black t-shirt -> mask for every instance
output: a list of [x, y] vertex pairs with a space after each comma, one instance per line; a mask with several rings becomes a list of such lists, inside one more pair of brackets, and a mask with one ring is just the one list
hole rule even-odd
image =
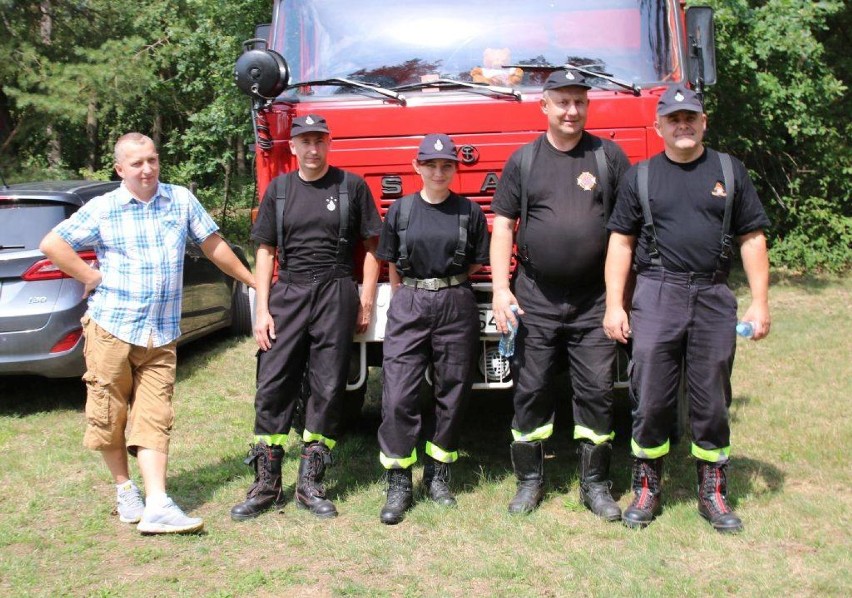
[[[675, 163], [662, 153], [651, 158], [649, 165], [649, 201], [663, 267], [678, 272], [714, 272], [721, 252], [722, 225], [726, 200], [723, 175], [718, 152], [707, 147], [699, 158], [689, 163]], [[608, 227], [611, 231], [638, 237], [635, 262], [640, 269], [650, 265], [647, 236], [641, 233], [644, 220], [637, 186], [637, 167], [633, 166], [626, 174]], [[769, 221], [743, 163], [732, 157], [735, 191], [731, 222], [732, 235], [736, 236], [767, 228]]]
[[[544, 277], [569, 284], [587, 285], [602, 282], [607, 238], [602, 194], [594, 148], [594, 136], [585, 132], [578, 145], [566, 152], [558, 151], [543, 135], [534, 141], [534, 156], [527, 185], [528, 210], [525, 242], [532, 267]], [[520, 171], [521, 151], [517, 150], [507, 161], [493, 198], [492, 209], [496, 214], [513, 219], [521, 217]], [[629, 167], [629, 161], [619, 146], [608, 140], [602, 140], [607, 161], [611, 201], [615, 201], [621, 176]]]
[[[489, 255], [489, 236], [486, 219], [480, 206], [464, 197], [452, 192], [446, 200], [438, 204], [431, 204], [422, 199], [419, 193], [410, 196], [413, 202], [406, 234], [406, 242], [411, 268], [402, 274], [418, 278], [437, 278], [451, 276], [467, 272], [470, 265], [487, 263]], [[396, 263], [399, 257], [399, 243], [398, 228], [400, 207], [404, 198], [392, 203], [386, 215], [376, 255], [383, 260]], [[452, 264], [459, 237], [459, 216], [462, 201], [470, 204], [470, 212], [465, 261], [461, 267], [454, 267]]]
[[[343, 180], [343, 170], [331, 166], [321, 179], [309, 182], [303, 181], [296, 172], [292, 173], [285, 203], [283, 223], [284, 233], [284, 251], [287, 269], [298, 272], [333, 267], [337, 262], [338, 237], [340, 230], [339, 203], [339, 187]], [[371, 193], [362, 177], [347, 172], [347, 185], [349, 197], [350, 242], [378, 236], [381, 230], [381, 221]], [[278, 189], [285, 184], [285, 174], [277, 177], [269, 184], [259, 208], [256, 220], [252, 229], [251, 238], [255, 242], [273, 246], [278, 244], [275, 209], [275, 201]]]

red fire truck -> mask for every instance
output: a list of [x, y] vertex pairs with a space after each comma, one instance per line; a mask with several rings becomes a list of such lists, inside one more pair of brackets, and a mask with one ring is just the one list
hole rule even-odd
[[[708, 7], [686, 7], [679, 0], [529, 0], [522, 2], [435, 0], [429, 3], [379, 0], [275, 0], [271, 24], [259, 26], [254, 39], [248, 41], [235, 69], [236, 84], [251, 97], [259, 197], [273, 178], [297, 167], [287, 143], [292, 118], [312, 112], [326, 116], [332, 132], [331, 163], [365, 177], [383, 215], [394, 200], [419, 188], [410, 164], [425, 133], [445, 132], [458, 144], [461, 163], [453, 189], [479, 203], [491, 220], [490, 202], [504, 163], [513, 151], [542, 133], [546, 122], [539, 107], [544, 79], [554, 70], [571, 64], [594, 78], [587, 127], [594, 134], [617, 141], [634, 163], [662, 150], [662, 143], [652, 127], [658, 97], [668, 82], [687, 80], [697, 88], [715, 81], [712, 11]], [[497, 335], [491, 313], [489, 269], [485, 268], [474, 278], [481, 314], [481, 352], [475, 388], [506, 388], [512, 385], [508, 365], [497, 353]], [[358, 344], [348, 390], [363, 388], [369, 366], [379, 366], [390, 290], [385, 278], [380, 280], [375, 317], [369, 330], [355, 339]], [[624, 383], [622, 358], [617, 378]]]

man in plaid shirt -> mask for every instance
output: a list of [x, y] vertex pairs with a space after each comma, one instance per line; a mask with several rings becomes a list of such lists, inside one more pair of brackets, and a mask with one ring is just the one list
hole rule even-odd
[[[254, 277], [217, 233], [218, 227], [190, 191], [183, 187], [160, 183], [158, 153], [151, 139], [139, 133], [127, 133], [115, 145], [115, 171], [124, 181], [118, 189], [92, 200], [43, 238], [40, 249], [57, 267], [85, 285], [85, 293], [90, 296], [84, 323], [87, 392], [85, 446], [101, 452], [117, 486], [117, 508], [121, 522], [138, 523], [139, 531], [146, 534], [194, 532], [203, 528], [203, 519], [188, 517], [166, 494], [165, 487], [170, 435], [174, 417], [172, 405], [181, 304], [184, 253], [187, 237], [199, 245], [202, 252], [226, 274], [254, 288]], [[129, 475], [127, 452], [136, 457], [145, 487], [146, 502]], [[84, 247], [94, 248], [100, 269], [91, 269], [75, 252]]]

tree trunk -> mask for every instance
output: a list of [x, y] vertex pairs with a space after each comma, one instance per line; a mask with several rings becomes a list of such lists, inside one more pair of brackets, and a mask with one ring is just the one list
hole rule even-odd
[[99, 168], [98, 133], [97, 100], [93, 98], [89, 101], [88, 108], [86, 126], [86, 130], [88, 146], [88, 153], [86, 166], [91, 173], [95, 171]]
[[62, 162], [62, 147], [61, 142], [52, 124], [48, 124], [45, 128], [45, 132], [47, 144], [47, 155], [48, 165], [53, 168], [56, 168], [60, 166]]
[[223, 194], [223, 202], [221, 220], [223, 226], [227, 220], [227, 213], [229, 204], [232, 168], [232, 164], [231, 160], [225, 160], [224, 167], [225, 176]]
[[246, 164], [245, 142], [239, 137], [235, 137], [235, 144], [236, 166], [238, 177], [242, 178], [246, 176], [247, 169]]
[[52, 18], [51, 8], [52, 8], [50, 0], [42, 0], [40, 3], [39, 8], [42, 15], [40, 22], [40, 34], [42, 42], [46, 45], [52, 45]]
[[[62, 159], [61, 142], [52, 124], [48, 124], [45, 128], [45, 133], [47, 144], [47, 156], [49, 167], [58, 167], [61, 163]], [[41, 0], [39, 7], [42, 16], [40, 22], [40, 34], [42, 43], [48, 46], [52, 44], [52, 23], [51, 4], [50, 0]]]
[[151, 138], [155, 146], [159, 151], [161, 147], [161, 142], [163, 126], [163, 118], [161, 113], [158, 110], [154, 115], [152, 125]]

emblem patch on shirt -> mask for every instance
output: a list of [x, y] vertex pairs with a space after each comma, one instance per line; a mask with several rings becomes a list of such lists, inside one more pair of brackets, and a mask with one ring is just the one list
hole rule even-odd
[[327, 205], [327, 209], [330, 211], [334, 211], [336, 208], [336, 203], [337, 199], [332, 196], [330, 196], [330, 197], [326, 199]]
[[596, 185], [597, 180], [595, 176], [589, 172], [586, 171], [577, 177], [577, 183], [579, 187], [586, 191], [591, 191]]
[[718, 197], [723, 198], [727, 196], [727, 194], [723, 184], [721, 182], [717, 181], [711, 193], [714, 197]]

